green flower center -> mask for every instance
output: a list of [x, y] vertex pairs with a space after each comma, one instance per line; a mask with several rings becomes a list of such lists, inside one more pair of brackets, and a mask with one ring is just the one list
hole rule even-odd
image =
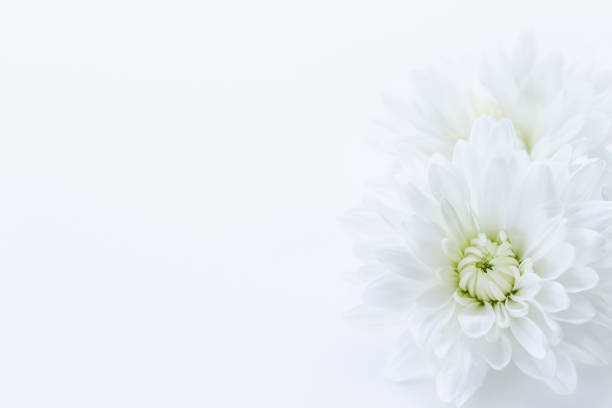
[[463, 257], [456, 267], [459, 279], [458, 284], [460, 289], [479, 301], [494, 302], [505, 300], [512, 292], [516, 281], [521, 276], [521, 270], [518, 258], [505, 232], [501, 231], [497, 240], [490, 240], [483, 232], [470, 241], [470, 245], [463, 251]]

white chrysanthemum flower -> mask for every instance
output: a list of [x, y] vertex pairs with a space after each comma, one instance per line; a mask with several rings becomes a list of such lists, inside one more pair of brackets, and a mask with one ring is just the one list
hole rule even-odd
[[420, 185], [405, 182], [401, 172], [395, 175], [382, 197], [351, 213], [346, 221], [360, 232], [364, 242], [357, 246], [358, 253], [367, 260], [361, 272], [372, 279], [363, 295], [364, 304], [349, 313], [352, 318], [378, 318], [405, 326], [406, 332], [388, 361], [387, 369], [389, 377], [400, 381], [434, 376], [440, 400], [462, 405], [480, 386], [489, 370], [502, 370], [511, 362], [527, 375], [543, 381], [559, 393], [571, 393], [576, 385], [576, 362], [592, 365], [607, 364], [608, 329], [612, 329], [611, 306], [607, 304], [612, 278], [612, 216], [612, 202], [594, 199], [605, 164], [600, 160], [592, 160], [573, 171], [569, 170], [570, 148], [565, 146], [549, 160], [535, 161], [521, 148], [511, 121], [487, 117], [476, 120], [469, 139], [457, 141], [451, 159], [436, 157], [429, 166], [426, 180]]
[[[396, 96], [385, 98], [392, 115], [382, 122], [391, 130], [396, 142], [405, 143], [427, 154], [440, 153], [450, 156], [457, 141], [468, 138], [474, 120], [483, 115], [510, 119], [513, 123], [522, 148], [526, 149], [533, 159], [551, 158], [564, 144], [572, 145], [572, 164], [577, 165], [591, 158], [600, 158], [612, 164], [612, 154], [607, 148], [612, 138], [612, 76], [608, 73], [595, 75], [567, 65], [559, 54], [552, 54], [537, 59], [532, 35], [524, 35], [518, 42], [511, 56], [501, 55], [497, 58], [488, 58], [482, 65], [478, 81], [471, 83], [454, 83], [434, 69], [415, 72], [412, 91], [407, 100]], [[606, 179], [612, 184], [612, 165]]]

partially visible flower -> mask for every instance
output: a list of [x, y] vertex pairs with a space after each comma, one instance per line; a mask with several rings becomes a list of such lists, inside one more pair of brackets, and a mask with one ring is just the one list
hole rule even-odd
[[[551, 158], [563, 145], [568, 144], [572, 147], [572, 165], [578, 165], [592, 158], [600, 158], [612, 164], [612, 152], [607, 149], [612, 139], [612, 77], [610, 73], [594, 74], [567, 65], [560, 54], [552, 54], [537, 58], [533, 37], [525, 34], [519, 40], [510, 56], [503, 55], [485, 60], [480, 70], [479, 80], [472, 83], [454, 83], [434, 69], [415, 72], [413, 79], [414, 92], [406, 100], [398, 96], [388, 97], [386, 101], [391, 113], [385, 124], [395, 136], [396, 142], [417, 148], [428, 155], [437, 152], [450, 156], [457, 141], [468, 138], [474, 120], [483, 115], [510, 119], [513, 123], [522, 148], [526, 150], [533, 159]], [[612, 165], [608, 174], [606, 183], [612, 183]]]
[[612, 202], [594, 199], [604, 168], [604, 161], [593, 159], [570, 171], [571, 150], [567, 145], [547, 160], [532, 160], [523, 148], [510, 121], [484, 117], [475, 122], [469, 139], [457, 141], [450, 159], [438, 155], [431, 161], [425, 181], [416, 184], [406, 183], [400, 167], [381, 196], [350, 214], [347, 221], [360, 235], [362, 241], [356, 248], [366, 263], [360, 271], [371, 279], [363, 295], [364, 303], [348, 314], [353, 318], [377, 318], [403, 326], [406, 330], [388, 361], [387, 372], [392, 379], [403, 381], [433, 376], [440, 400], [461, 405], [482, 385], [488, 370], [502, 370], [512, 362], [526, 375], [543, 381], [558, 393], [571, 393], [576, 385], [576, 362], [592, 365], [608, 364], [609, 331], [612, 327], [612, 309], [606, 300], [612, 288], [612, 258], [606, 255], [612, 248]]

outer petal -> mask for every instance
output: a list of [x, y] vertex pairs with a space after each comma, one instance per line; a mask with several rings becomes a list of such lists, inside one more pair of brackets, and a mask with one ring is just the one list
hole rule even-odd
[[534, 270], [544, 279], [554, 279], [558, 277], [566, 271], [573, 265], [575, 257], [575, 250], [573, 246], [564, 242], [561, 242], [556, 245], [543, 257], [534, 263]]
[[568, 238], [576, 248], [576, 264], [583, 265], [593, 264], [603, 257], [605, 250], [606, 238], [599, 232], [585, 228], [573, 228], [568, 231]]
[[556, 368], [556, 356], [552, 351], [548, 351], [543, 358], [539, 359], [534, 358], [519, 347], [513, 348], [513, 361], [518, 368], [527, 375], [533, 378], [544, 380], [550, 378], [554, 375]]
[[515, 81], [519, 84], [523, 82], [526, 76], [533, 67], [535, 60], [535, 49], [533, 35], [531, 34], [527, 34], [520, 37], [513, 51], [512, 58], [512, 70]]
[[553, 313], [565, 310], [570, 306], [570, 300], [563, 286], [557, 282], [545, 282], [543, 284], [540, 292], [536, 298], [536, 300], [546, 312]]
[[552, 317], [556, 320], [576, 324], [582, 324], [592, 320], [595, 316], [597, 312], [589, 300], [584, 296], [578, 294], [570, 295], [570, 304], [569, 308], [553, 315]]
[[596, 287], [599, 282], [599, 276], [595, 270], [587, 266], [578, 266], [571, 269], [561, 276], [558, 280], [564, 287], [567, 292], [572, 293], [585, 291]]
[[406, 381], [427, 378], [432, 376], [434, 372], [434, 366], [424, 351], [418, 348], [414, 342], [410, 333], [405, 333], [400, 339], [397, 345], [388, 358], [385, 368], [385, 372], [388, 378], [394, 381]]
[[423, 263], [432, 267], [438, 267], [448, 263], [447, 259], [442, 250], [442, 242], [445, 237], [443, 232], [438, 225], [423, 219], [417, 216], [411, 216], [403, 224], [403, 237], [407, 244], [410, 248], [412, 253]]
[[377, 259], [391, 271], [406, 278], [422, 280], [432, 279], [434, 276], [432, 271], [416, 259], [407, 249], [400, 247], [390, 247], [388, 248], [384, 248], [377, 251]]
[[391, 275], [385, 275], [371, 283], [366, 289], [363, 296], [365, 302], [375, 306], [398, 311], [407, 310], [414, 302], [415, 297], [414, 288], [410, 281], [402, 278]]
[[524, 318], [518, 318], [513, 320], [510, 327], [512, 333], [520, 345], [532, 356], [537, 359], [542, 359], [546, 356], [547, 350], [546, 340], [544, 335], [540, 328], [527, 318], [523, 317]]
[[565, 395], [571, 394], [575, 390], [577, 381], [576, 368], [571, 358], [564, 354], [557, 354], [557, 365], [556, 372], [553, 378], [549, 379], [547, 383], [554, 391], [560, 394]]
[[572, 176], [566, 190], [565, 195], [566, 202], [571, 203], [587, 200], [592, 197], [599, 183], [604, 170], [605, 164], [604, 160], [598, 160], [585, 165], [576, 171]]
[[479, 346], [480, 351], [490, 367], [496, 370], [501, 370], [510, 362], [512, 355], [512, 345], [509, 339], [505, 335], [501, 335], [497, 341], [490, 342], [486, 341], [482, 342]]
[[444, 402], [450, 403], [454, 400], [462, 380], [461, 371], [458, 367], [448, 366], [439, 371], [436, 377], [436, 390], [439, 398]]

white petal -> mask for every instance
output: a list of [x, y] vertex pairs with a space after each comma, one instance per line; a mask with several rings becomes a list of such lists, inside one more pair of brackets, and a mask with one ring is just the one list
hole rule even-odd
[[411, 282], [405, 279], [391, 275], [385, 275], [371, 283], [365, 290], [363, 297], [364, 301], [369, 304], [380, 307], [398, 311], [406, 310], [414, 303], [415, 297], [415, 289]]
[[541, 290], [538, 294], [536, 300], [546, 312], [555, 313], [567, 309], [570, 305], [570, 300], [563, 286], [557, 282], [544, 281]]
[[465, 334], [471, 337], [476, 338], [484, 336], [492, 327], [495, 321], [495, 314], [491, 305], [487, 302], [483, 303], [485, 304], [475, 303], [461, 309], [458, 314], [458, 320]]
[[495, 305], [496, 321], [498, 327], [503, 328], [507, 328], [509, 327], [511, 323], [511, 319], [505, 306], [505, 305], [500, 302], [499, 302]]
[[428, 378], [432, 376], [435, 368], [431, 361], [427, 358], [427, 354], [417, 347], [409, 332], [400, 337], [400, 340], [389, 356], [386, 363], [385, 369], [385, 373], [387, 377], [394, 381], [405, 381]]
[[449, 402], [453, 402], [458, 391], [462, 378], [460, 368], [450, 366], [444, 368], [439, 371], [436, 377], [436, 388], [437, 394], [441, 401], [449, 403]]
[[513, 335], [520, 345], [532, 356], [537, 359], [541, 359], [545, 357], [547, 351], [546, 346], [546, 340], [542, 332], [539, 327], [526, 317], [517, 318], [512, 321], [510, 328]]
[[356, 210], [355, 209], [349, 211], [341, 217], [339, 221], [341, 226], [350, 234], [352, 234], [370, 239], [377, 237], [388, 235], [392, 232], [389, 225], [377, 214], [371, 211], [363, 210], [362, 209]]
[[516, 284], [518, 291], [514, 297], [518, 300], [531, 300], [536, 296], [540, 289], [540, 285], [541, 279], [536, 274], [532, 273], [526, 273], [518, 279]]
[[590, 299], [597, 313], [593, 320], [593, 322], [599, 325], [608, 329], [612, 330], [612, 307], [609, 302], [602, 298], [598, 297], [591, 297]]
[[588, 142], [587, 150], [600, 148], [605, 143], [611, 129], [612, 122], [607, 114], [600, 112], [592, 112], [589, 116], [581, 132], [581, 137], [585, 137]]
[[504, 67], [496, 67], [488, 60], [484, 61], [480, 70], [480, 82], [487, 88], [502, 107], [513, 104], [517, 101], [518, 91], [512, 73]]
[[595, 366], [607, 365], [610, 361], [610, 345], [612, 341], [612, 337], [609, 330], [595, 326], [590, 325], [586, 326], [576, 326], [575, 329], [566, 328], [565, 333], [566, 338], [564, 344], [565, 347], [575, 360], [582, 363]]
[[419, 346], [423, 346], [429, 343], [433, 335], [437, 335], [444, 329], [454, 316], [456, 307], [456, 302], [450, 301], [441, 308], [425, 314], [417, 324], [414, 333], [416, 342]]
[[447, 258], [456, 263], [460, 261], [463, 255], [459, 247], [455, 242], [455, 241], [448, 238], [444, 238], [442, 242], [442, 249]]
[[[496, 160], [489, 163], [483, 172], [482, 179], [482, 184], [479, 189], [481, 194], [480, 195], [478, 211], [478, 220], [482, 231], [490, 235], [496, 234], [499, 231], [505, 229], [506, 214], [505, 207], [508, 201], [507, 196], [509, 193], [508, 189], [512, 187], [508, 180], [510, 175], [505, 161], [501, 160]], [[500, 184], [505, 188], [499, 189]], [[495, 190], [495, 194], [490, 193]]]
[[573, 264], [575, 257], [575, 250], [573, 246], [565, 242], [560, 242], [549, 250], [547, 254], [534, 263], [534, 270], [544, 279], [555, 279], [570, 268]]
[[430, 166], [428, 174], [430, 187], [432, 194], [439, 202], [446, 199], [455, 210], [460, 214], [466, 214], [465, 208], [469, 199], [469, 191], [463, 179], [457, 174], [452, 173], [451, 171], [436, 164]]
[[[448, 128], [457, 132], [463, 131], [468, 121], [467, 111], [464, 110], [461, 96], [450, 82], [436, 71], [432, 70], [422, 70], [413, 72], [413, 81], [415, 86], [418, 90], [426, 103], [435, 113], [436, 118]], [[444, 98], [439, 97], [444, 94]]]
[[522, 215], [527, 214], [533, 211], [533, 209], [555, 197], [555, 186], [550, 167], [537, 163], [531, 166], [527, 174], [523, 183], [523, 188], [521, 196], [521, 209], [520, 214]]
[[429, 219], [435, 220], [439, 218], [437, 209], [436, 202], [421, 192], [418, 188], [411, 184], [402, 183], [398, 188], [400, 198], [404, 204], [416, 214], [420, 214]]
[[387, 248], [383, 248], [377, 251], [377, 257], [379, 261], [394, 273], [407, 278], [419, 280], [426, 280], [434, 278], [433, 272], [427, 268], [405, 249], [401, 247], [389, 247]]
[[594, 263], [601, 259], [605, 253], [606, 238], [599, 232], [585, 228], [572, 228], [568, 230], [568, 239], [576, 248], [576, 256], [575, 263], [581, 265], [586, 265]]
[[469, 400], [472, 396], [483, 384], [488, 370], [487, 366], [481, 362], [472, 361], [472, 364], [469, 370], [466, 374], [463, 382], [459, 388], [456, 398], [456, 405], [460, 408], [465, 402]]
[[512, 72], [517, 83], [522, 83], [528, 73], [533, 67], [535, 60], [535, 49], [533, 35], [531, 34], [525, 34], [520, 37], [513, 51], [512, 58]]
[[554, 375], [556, 368], [556, 355], [551, 351], [546, 352], [544, 357], [540, 359], [536, 359], [527, 353], [520, 347], [516, 346], [513, 350], [512, 360], [521, 371], [530, 377], [543, 380], [550, 378]]
[[512, 299], [506, 299], [505, 306], [507, 311], [510, 316], [515, 317], [522, 317], [526, 315], [529, 311], [529, 307], [526, 303]]
[[576, 266], [568, 271], [558, 278], [558, 280], [565, 288], [568, 293], [573, 293], [588, 290], [596, 287], [599, 281], [599, 276], [594, 269], [586, 266]]
[[[440, 208], [447, 227], [455, 241], [453, 242], [461, 243], [462, 247], [466, 245], [468, 240], [472, 238], [476, 233], [477, 228], [474, 224], [471, 214], [468, 212], [464, 214], [458, 214], [457, 210], [450, 204], [446, 198], [440, 200]], [[465, 206], [462, 211], [468, 210]]]
[[442, 283], [434, 286], [419, 295], [416, 301], [417, 307], [428, 309], [438, 309], [447, 304], [451, 300], [456, 289], [455, 285], [446, 283]]
[[572, 294], [570, 297], [570, 303], [569, 308], [551, 316], [556, 320], [576, 324], [583, 324], [593, 319], [596, 314], [596, 310], [587, 298], [578, 294]]
[[547, 383], [553, 390], [559, 394], [566, 395], [570, 394], [576, 389], [577, 378], [575, 366], [572, 360], [566, 354], [557, 354], [557, 363], [556, 372], [553, 378], [548, 380]]
[[512, 354], [512, 345], [508, 338], [504, 335], [501, 335], [497, 341], [490, 342], [484, 341], [479, 345], [479, 350], [482, 354], [485, 360], [494, 370], [501, 370], [510, 362]]
[[612, 225], [612, 202], [606, 201], [597, 201], [591, 200], [586, 202], [582, 203], [578, 207], [574, 207], [568, 214], [568, 224], [572, 227], [581, 227], [600, 231]]
[[561, 82], [563, 66], [564, 66], [563, 57], [559, 54], [549, 54], [540, 62], [534, 67], [534, 71], [530, 77], [529, 86], [532, 91], [546, 99], [552, 98], [559, 91]]
[[425, 220], [417, 216], [408, 217], [402, 224], [403, 232], [403, 237], [408, 247], [410, 247], [412, 254], [425, 264], [434, 267], [444, 266], [448, 261], [442, 250], [442, 241], [445, 237], [445, 235], [438, 225]]
[[585, 165], [576, 171], [572, 176], [565, 192], [565, 199], [567, 203], [571, 203], [583, 201], [592, 198], [598, 185], [604, 170], [605, 164], [604, 160], [597, 160]]

